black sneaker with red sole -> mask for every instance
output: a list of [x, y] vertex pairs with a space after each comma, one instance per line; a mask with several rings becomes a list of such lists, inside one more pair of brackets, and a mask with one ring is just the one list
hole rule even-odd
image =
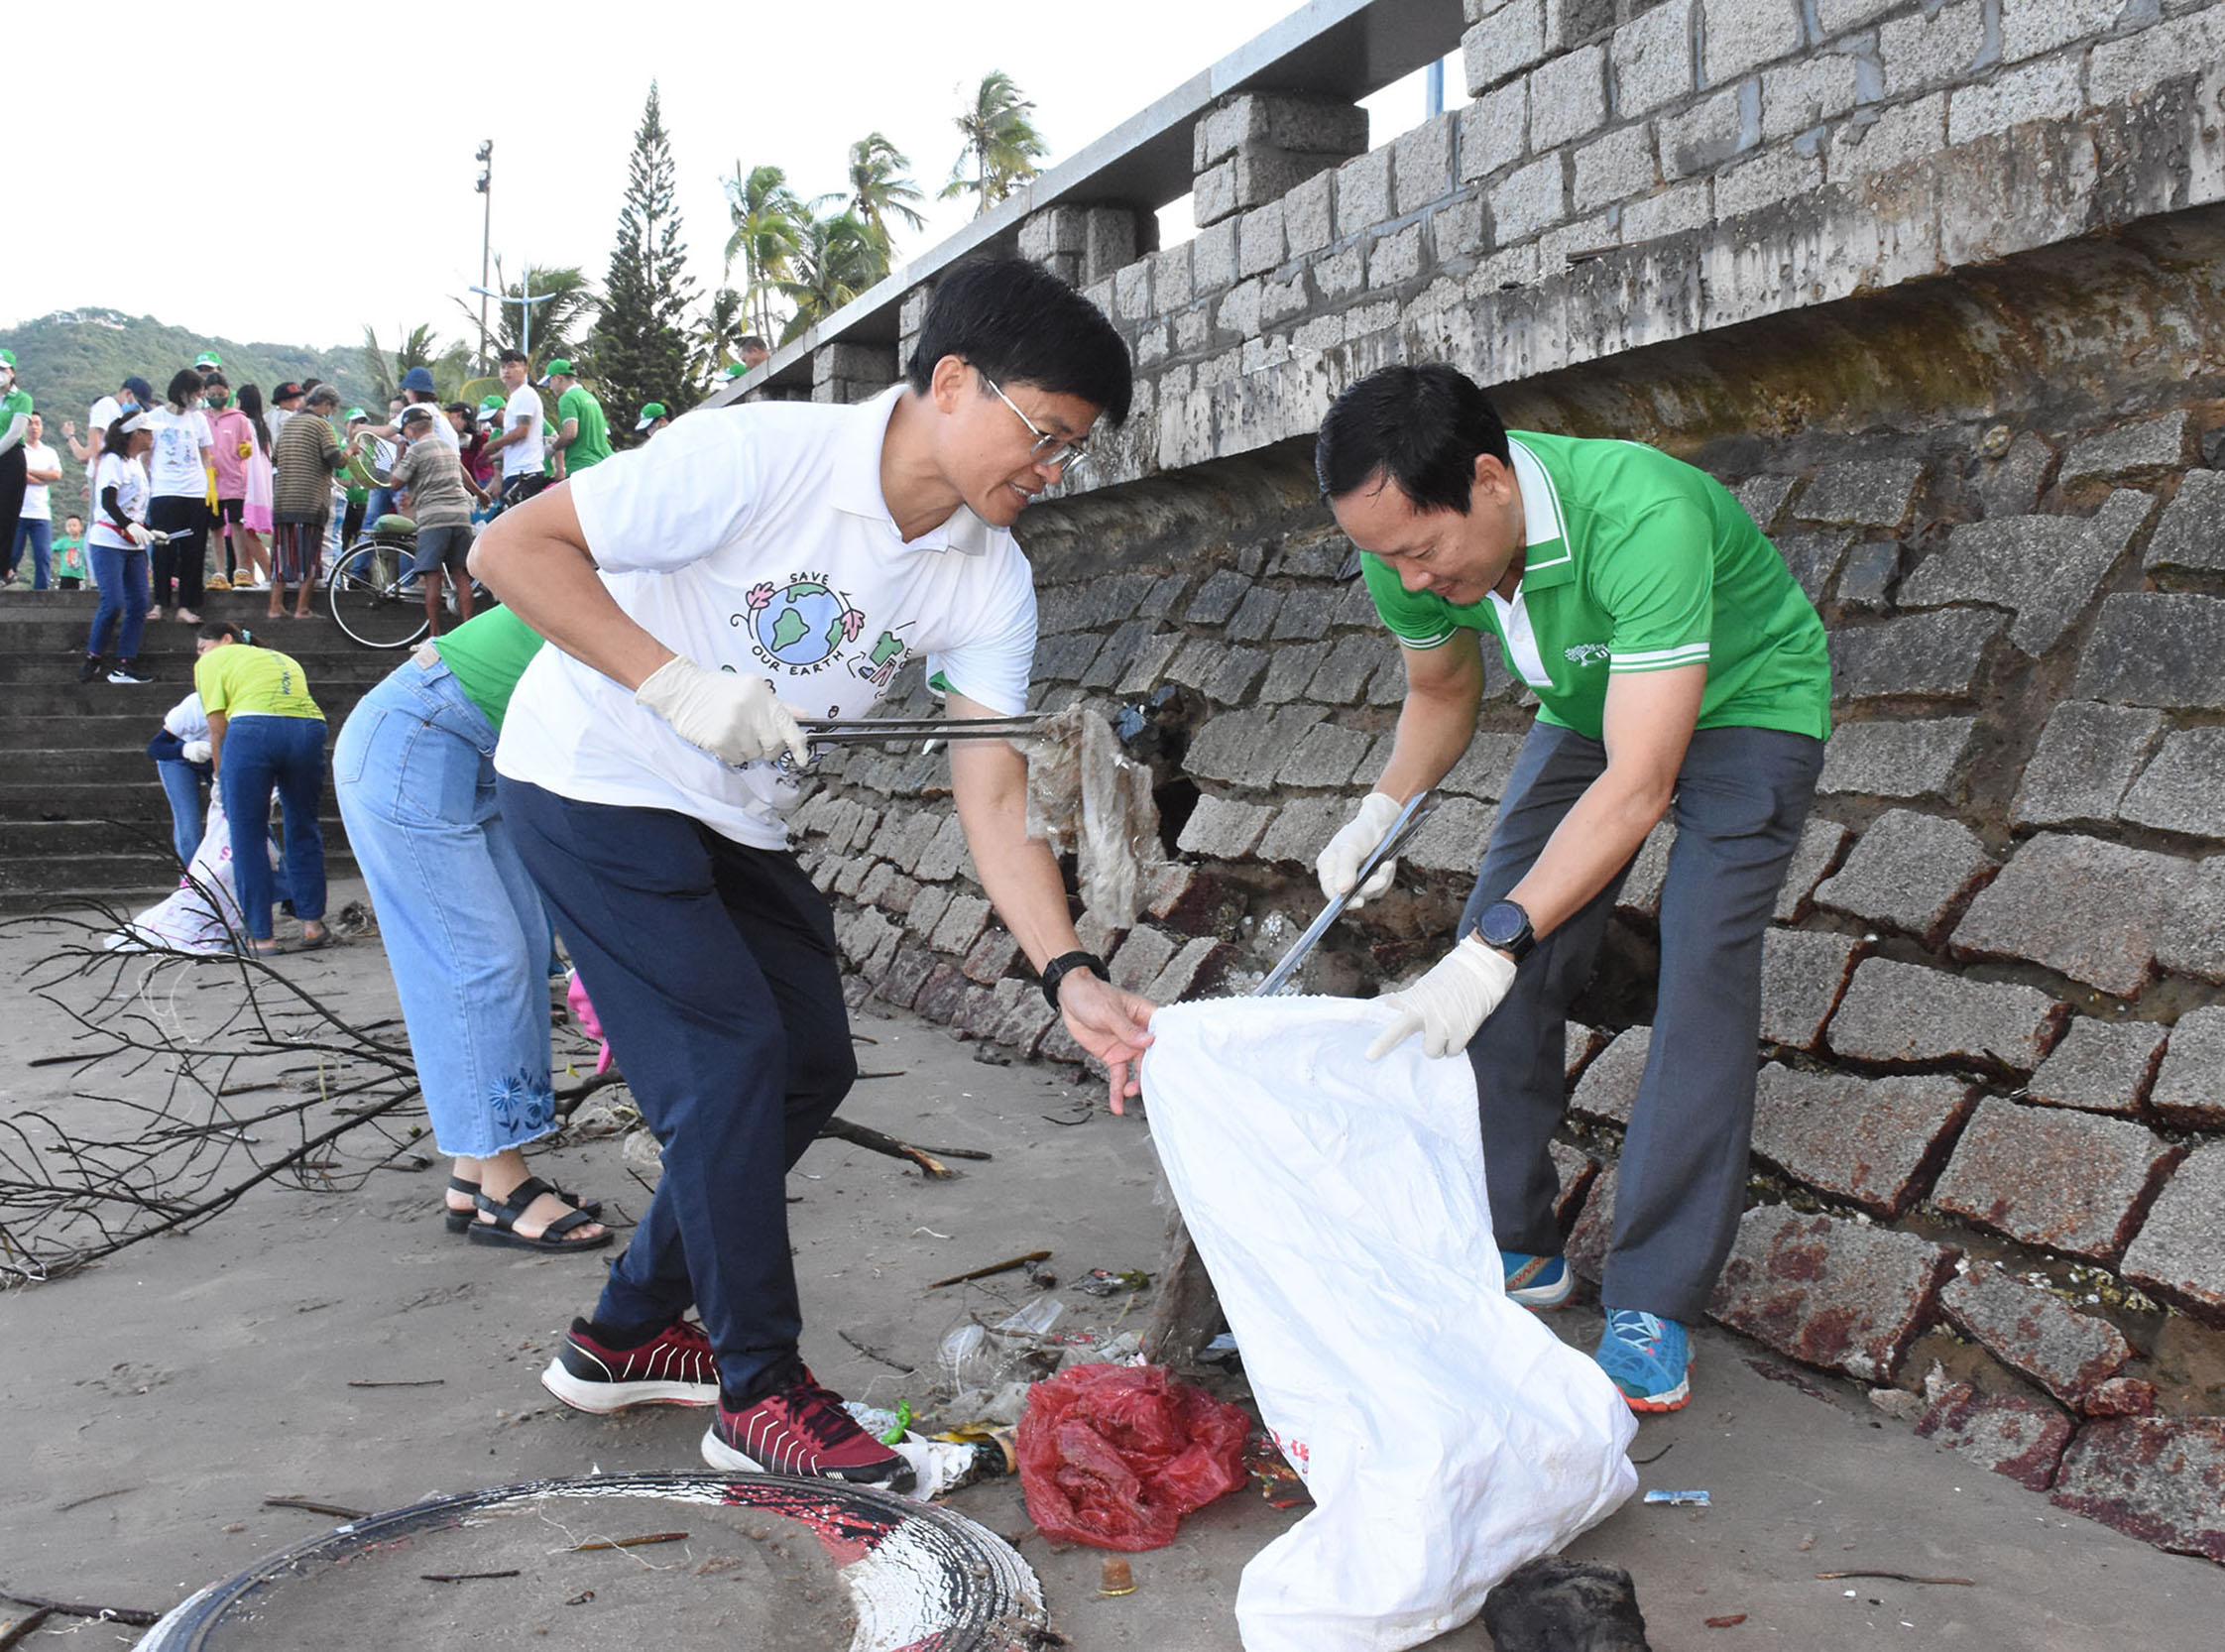
[[837, 1479], [897, 1492], [909, 1491], [916, 1479], [911, 1465], [857, 1424], [836, 1394], [822, 1386], [806, 1371], [800, 1382], [770, 1394], [737, 1412], [721, 1403], [702, 1443], [702, 1456], [713, 1468], [730, 1472], [752, 1473], [766, 1472]]
[[611, 1348], [596, 1338], [587, 1320], [575, 1319], [563, 1344], [540, 1379], [546, 1388], [570, 1407], [604, 1415], [642, 1404], [715, 1405], [720, 1396], [719, 1377], [709, 1339], [699, 1326], [683, 1319], [644, 1343], [629, 1348]]

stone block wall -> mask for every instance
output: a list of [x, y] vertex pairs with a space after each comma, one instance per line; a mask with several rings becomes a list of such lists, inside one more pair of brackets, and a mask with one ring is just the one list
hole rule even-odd
[[[1254, 984], [1318, 908], [1310, 862], [1385, 762], [1404, 679], [1343, 541], [1311, 493], [1309, 437], [1343, 386], [1391, 360], [1449, 359], [1494, 388], [1510, 424], [1653, 440], [1720, 475], [1774, 540], [1830, 629], [1835, 718], [1818, 799], [1768, 935], [1751, 1207], [1713, 1308], [1720, 1322], [1815, 1366], [1905, 1395], [1923, 1433], [2078, 1510], [2173, 1548], [2225, 1560], [2225, 4], [2194, 0], [1469, 0], [1464, 56], [1475, 102], [1362, 154], [1348, 113], [1299, 96], [1227, 100], [1197, 124], [1200, 233], [1152, 253], [1106, 207], [1031, 217], [1022, 243], [1085, 288], [1131, 341], [1140, 370], [1135, 413], [1082, 487], [1032, 509], [1021, 526], [1043, 595], [1036, 702], [1098, 707], [1155, 771], [1167, 861], [1132, 928], [1082, 925], [1121, 982], [1163, 1000]], [[967, 865], [940, 754], [849, 749], [796, 818], [800, 851], [837, 898], [853, 993], [907, 1006], [1002, 1052], [1078, 1060]], [[1595, 1275], [1646, 1037], [1667, 826], [1640, 851], [1569, 1042], [1570, 1123], [1557, 1147], [1572, 1259]], [[1492, 656], [1480, 728], [1391, 894], [1339, 927], [1306, 969], [1307, 991], [1366, 994], [1431, 962], [1459, 911], [1532, 705]], [[848, 362], [813, 379], [850, 400], [894, 364]], [[931, 706], [915, 675], [897, 685], [904, 708]]]

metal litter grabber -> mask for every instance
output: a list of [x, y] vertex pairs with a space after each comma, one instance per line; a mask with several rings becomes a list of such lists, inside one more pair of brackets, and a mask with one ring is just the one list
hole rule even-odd
[[1380, 865], [1397, 856], [1436, 806], [1435, 792], [1424, 790], [1409, 800], [1359, 869], [1349, 888], [1330, 902], [1249, 996], [1270, 997], [1282, 991], [1301, 963], [1333, 925], [1362, 885]]
[[1006, 716], [965, 719], [941, 718], [872, 717], [798, 720], [800, 728], [814, 744], [868, 743], [896, 740], [1020, 739], [1035, 735], [1050, 716], [1039, 712]]

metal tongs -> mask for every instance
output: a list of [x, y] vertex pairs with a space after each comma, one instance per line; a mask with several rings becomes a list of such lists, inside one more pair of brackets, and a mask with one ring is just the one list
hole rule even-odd
[[1434, 808], [1437, 800], [1434, 792], [1425, 790], [1408, 801], [1380, 842], [1359, 868], [1349, 889], [1332, 900], [1249, 996], [1272, 997], [1282, 990], [1304, 960], [1347, 907], [1352, 897], [1381, 864], [1399, 854]]
[[947, 718], [867, 717], [831, 719], [798, 719], [799, 726], [812, 743], [868, 743], [892, 740], [1022, 739], [1038, 733], [1051, 714], [1039, 712], [995, 717], [959, 719]]

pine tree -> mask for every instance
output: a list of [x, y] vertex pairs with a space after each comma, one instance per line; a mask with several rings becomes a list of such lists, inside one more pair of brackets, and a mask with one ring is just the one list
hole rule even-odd
[[675, 174], [666, 131], [661, 124], [658, 88], [652, 80], [636, 140], [601, 310], [581, 371], [603, 402], [614, 439], [630, 433], [638, 409], [650, 400], [681, 409], [700, 399], [703, 389], [695, 377], [687, 312], [693, 301], [694, 284], [685, 274], [681, 223], [674, 199]]

